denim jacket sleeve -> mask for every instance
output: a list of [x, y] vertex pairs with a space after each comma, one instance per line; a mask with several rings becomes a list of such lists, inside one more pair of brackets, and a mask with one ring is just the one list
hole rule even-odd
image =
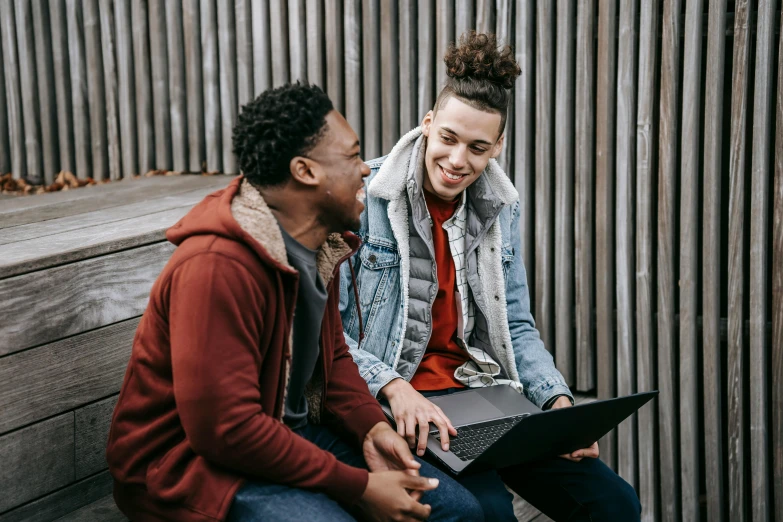
[[[343, 324], [343, 331], [346, 343], [363, 379], [367, 382], [370, 393], [376, 397], [381, 389], [391, 381], [397, 378], [403, 378], [396, 371], [375, 355], [359, 347], [359, 335], [357, 311], [353, 288], [353, 283], [348, 263], [356, 263], [356, 254], [342, 265], [340, 275], [341, 279], [340, 300], [340, 311]], [[361, 263], [358, 263], [358, 270], [361, 270]]]
[[573, 401], [573, 397], [560, 372], [556, 369], [552, 356], [545, 348], [535, 324], [530, 308], [530, 298], [522, 252], [520, 226], [520, 212], [519, 201], [513, 205], [509, 235], [512, 259], [508, 267], [506, 286], [506, 295], [508, 311], [508, 320], [518, 374], [526, 395], [531, 402], [541, 407], [551, 398], [557, 395], [566, 395]]

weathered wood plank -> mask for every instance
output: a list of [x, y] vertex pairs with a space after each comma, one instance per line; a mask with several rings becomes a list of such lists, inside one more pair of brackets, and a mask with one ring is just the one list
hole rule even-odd
[[57, 522], [92, 522], [96, 521], [107, 522], [124, 522], [128, 520], [119, 510], [114, 501], [112, 495], [108, 495], [104, 497], [58, 519]]
[[73, 409], [119, 391], [130, 354], [134, 335], [140, 318], [133, 318], [125, 321], [65, 339], [59, 340], [47, 345], [0, 358], [0, 434]]
[[772, 290], [771, 307], [772, 336], [770, 342], [771, 358], [770, 381], [772, 386], [770, 407], [772, 414], [771, 441], [771, 450], [773, 454], [773, 482], [772, 493], [775, 509], [772, 515], [774, 520], [783, 520], [783, 39], [781, 39], [778, 57], [777, 93], [774, 177], [774, 185], [772, 198], [773, 212], [772, 242], [770, 247], [772, 252], [772, 260], [770, 277]]
[[419, 125], [422, 115], [418, 113], [417, 92], [417, 74], [418, 70], [417, 53], [417, 39], [416, 0], [401, 0], [399, 4], [399, 60], [400, 64], [399, 93], [399, 125], [400, 135]]
[[[576, 325], [575, 341], [576, 351], [576, 390], [591, 390], [595, 388], [595, 355], [593, 329], [594, 310], [593, 217], [594, 151], [595, 123], [595, 99], [593, 95], [595, 86], [595, 0], [588, 0], [583, 2], [577, 2], [577, 10], [575, 118], [575, 163], [574, 182], [575, 202], [574, 229], [575, 303]], [[522, 130], [517, 126], [517, 133]]]
[[743, 522], [749, 519], [748, 508], [749, 504], [747, 483], [746, 428], [748, 415], [746, 409], [746, 374], [745, 351], [743, 335], [746, 270], [745, 265], [745, 201], [746, 149], [750, 32], [748, 25], [749, 13], [749, 1], [738, 1], [735, 6], [733, 59], [732, 64], [732, 85], [729, 178], [728, 253], [728, 267], [727, 292], [728, 296], [727, 385], [728, 460], [729, 520]]
[[185, 49], [185, 66], [187, 82], [187, 117], [188, 139], [188, 170], [192, 172], [200, 172], [202, 168], [202, 162], [206, 159], [205, 128], [203, 104], [203, 79], [201, 41], [200, 1], [196, 0], [183, 0], [182, 4], [183, 20], [183, 33]]
[[770, 463], [773, 457], [768, 453], [769, 383], [768, 368], [769, 360], [768, 345], [766, 336], [768, 276], [769, 173], [770, 139], [772, 124], [772, 84], [774, 80], [772, 73], [774, 46], [774, 24], [776, 16], [776, 1], [760, 0], [758, 6], [752, 137], [751, 166], [749, 288], [749, 302], [750, 334], [749, 338], [750, 406], [751, 490], [751, 507], [754, 521], [767, 521], [770, 516]]
[[254, 98], [253, 53], [253, 40], [251, 6], [252, 2], [248, 0], [235, 0], [236, 51], [237, 71], [237, 99], [238, 107], [244, 106]]
[[3, 462], [3, 472], [0, 476], [0, 490], [4, 491], [0, 499], [0, 512], [6, 511], [69, 484], [74, 478], [74, 416], [72, 412], [64, 414], [12, 433], [0, 437], [0, 462]]
[[253, 50], [254, 94], [256, 96], [270, 88], [272, 85], [272, 67], [270, 33], [273, 29], [271, 28], [270, 19], [269, 2], [259, 2], [255, 1], [251, 2], [252, 22]]
[[[660, 1], [655, 0], [648, 2], [642, 2], [640, 11], [638, 103], [636, 121], [636, 278], [636, 363], [637, 392], [649, 391], [656, 388], [655, 372], [653, 258], [654, 247], [653, 232], [653, 208], [654, 204], [653, 183], [655, 168], [655, 128], [656, 56], [658, 37]], [[639, 498], [643, 506], [642, 521], [651, 522], [659, 521], [659, 471], [657, 459], [657, 420], [655, 400], [640, 409], [638, 413], [638, 436]]]
[[122, 163], [122, 178], [132, 179], [132, 176], [138, 173], [136, 113], [134, 109], [135, 101], [135, 93], [133, 45], [131, 6], [130, 0], [116, 0], [114, 4], [116, 29], [119, 105], [119, 111]]
[[169, 86], [171, 134], [172, 167], [174, 171], [181, 172], [188, 171], [188, 150], [187, 131], [188, 127], [185, 47], [182, 4], [178, 1], [166, 1], [165, 6], [165, 12], [167, 23], [167, 40], [169, 71]]
[[436, 93], [440, 92], [445, 84], [447, 76], [446, 69], [442, 63], [448, 48], [449, 44], [455, 40], [454, 29], [454, 4], [453, 0], [436, 0], [435, 7], [436, 32], [435, 81], [435, 89]]
[[380, 18], [383, 22], [380, 28], [380, 47], [381, 69], [384, 73], [384, 85], [381, 91], [381, 118], [380, 123], [382, 127], [381, 154], [385, 154], [396, 144], [400, 136], [400, 120], [399, 116], [400, 106], [400, 76], [398, 20], [397, 2], [382, 2], [380, 6]]
[[204, 104], [203, 109], [205, 125], [206, 170], [210, 172], [219, 172], [223, 169], [222, 158], [222, 143], [221, 122], [219, 58], [216, 9], [215, 0], [201, 0], [200, 4], [201, 24], [201, 45], [203, 72], [203, 92]]
[[148, 214], [186, 206], [193, 206], [214, 190], [211, 185], [203, 188], [184, 190], [179, 193], [167, 195], [150, 191], [150, 198], [135, 203], [125, 202], [117, 206], [79, 214], [77, 220], [72, 216], [50, 219], [22, 225], [0, 229], [0, 246], [20, 241], [27, 241], [48, 236], [63, 234], [67, 232], [91, 226], [106, 225], [121, 220], [141, 217]]
[[435, 0], [418, 0], [418, 40], [418, 82], [418, 112], [420, 119], [433, 108], [435, 97], [435, 74], [436, 68], [441, 66], [441, 61], [435, 57], [436, 42], [435, 37]]
[[[455, 37], [458, 39], [462, 34], [475, 27], [475, 0], [463, 0], [456, 2], [455, 9]], [[517, 11], [516, 19], [519, 20], [519, 16], [520, 11]]]
[[106, 254], [113, 251], [150, 244], [165, 239], [165, 229], [174, 224], [189, 211], [192, 205], [186, 205], [181, 207], [160, 212], [148, 213], [140, 217], [114, 222], [106, 226], [98, 225], [70, 231], [65, 233], [12, 243], [0, 246], [2, 254], [2, 263], [0, 267], [0, 278], [5, 278], [91, 257]]
[[[326, 73], [326, 91], [338, 111], [345, 114], [344, 82], [344, 61], [345, 57], [344, 48], [343, 0], [325, 0]], [[408, 50], [412, 52], [413, 48]]]
[[17, 43], [15, 22], [14, 3], [10, 0], [0, 1], [0, 35], [2, 35], [3, 64], [5, 73], [8, 126], [11, 150], [11, 171], [14, 179], [25, 178], [27, 173], [24, 143], [24, 127], [21, 90], [20, 85], [20, 72], [17, 51]]
[[363, 126], [364, 134], [362, 141], [365, 158], [376, 158], [382, 154], [382, 133], [381, 106], [378, 102], [381, 98], [381, 87], [380, 83], [381, 73], [380, 34], [380, 0], [362, 0], [362, 38], [363, 42], [362, 51], [362, 75], [364, 95], [363, 100], [363, 106], [364, 122]]
[[552, 3], [545, 2], [537, 6], [536, 15], [536, 53], [535, 158], [535, 185], [536, 189], [535, 210], [535, 307], [534, 314], [540, 334], [545, 346], [551, 353], [555, 354], [553, 291], [553, 228], [554, 219], [553, 190], [554, 101], [552, 97], [554, 89], [554, 7]]
[[305, 0], [288, 0], [288, 33], [290, 65], [290, 81], [294, 82], [298, 80], [307, 81], [307, 45], [305, 32], [306, 28], [305, 11]]
[[[617, 336], [617, 393], [622, 396], [636, 392], [635, 330], [634, 301], [634, 198], [634, 166], [636, 118], [636, 44], [635, 26], [637, 15], [637, 0], [629, 0], [620, 3], [618, 42], [617, 104], [616, 113], [617, 122], [616, 161], [616, 211], [615, 215]], [[636, 416], [634, 413], [617, 427], [618, 474], [635, 487], [637, 472]]]
[[[109, 2], [99, 2], [99, 10], [102, 52], [105, 95], [106, 99], [107, 165], [109, 178], [114, 181], [122, 178], [122, 162], [120, 142], [120, 134], [119, 99], [117, 75], [117, 68], [115, 56], [116, 50], [116, 43], [114, 31], [115, 26], [113, 4]], [[67, 144], [60, 143], [61, 148]]]
[[[75, 475], [76, 479], [81, 479], [103, 470], [108, 466], [105, 455], [112, 415], [119, 395], [114, 395], [98, 402], [85, 406], [74, 411], [74, 417]], [[130, 353], [130, 342], [127, 346], [127, 355], [125, 363], [120, 367], [123, 371]], [[121, 384], [122, 373], [120, 373], [116, 382], [117, 388]]]
[[[35, 62], [37, 74], [39, 114], [41, 129], [42, 163], [43, 169], [41, 181], [47, 184], [52, 183], [55, 175], [59, 170], [58, 138], [57, 134], [55, 81], [53, 75], [54, 68], [52, 60], [52, 34], [50, 27], [49, 10], [44, 0], [33, 0], [32, 5], [33, 28], [35, 47]], [[7, 147], [7, 129], [5, 125], [0, 125], [0, 148]], [[5, 151], [0, 153], [0, 172], [3, 172], [3, 159]], [[0, 121], [8, 121], [2, 116], [6, 108], [1, 108], [0, 113]], [[0, 105], [5, 103], [4, 94], [0, 92]], [[0, 83], [2, 83], [2, 73], [0, 73]], [[0, 86], [0, 90], [4, 92], [4, 86]], [[10, 157], [8, 166], [10, 170]], [[2, 63], [0, 58], [0, 68]]]
[[135, 96], [134, 101], [136, 109], [139, 173], [143, 174], [155, 168], [155, 141], [157, 137], [154, 133], [152, 88], [151, 84], [149, 30], [147, 0], [133, 0], [131, 7], [135, 85]]
[[[344, 0], [344, 39], [345, 59], [344, 63], [345, 69], [345, 116], [350, 125], [360, 138], [364, 137], [363, 129], [362, 108], [363, 104], [362, 81], [362, 33], [361, 0]], [[364, 146], [362, 154], [367, 159], [367, 150]]]
[[691, 0], [686, 2], [684, 42], [683, 89], [680, 178], [679, 289], [679, 399], [682, 506], [682, 517], [687, 520], [699, 519], [699, 431], [700, 427], [698, 379], [699, 369], [697, 329], [699, 278], [698, 266], [699, 196], [699, 157], [700, 130], [699, 119], [701, 102], [700, 97], [702, 61], [701, 57], [703, 16], [703, 0]]
[[92, 172], [89, 103], [89, 97], [83, 23], [83, 3], [75, 0], [66, 0], [67, 11], [68, 45], [69, 50], [72, 104], [73, 112], [75, 161], [75, 174], [82, 179], [89, 177]]
[[[142, 313], [147, 302], [151, 286], [175, 247], [168, 243], [158, 243], [151, 245], [50, 269], [45, 273], [32, 273], [0, 281], [0, 295], [5, 296], [0, 303], [0, 309], [5, 314], [13, 313], [20, 321], [0, 324], [0, 355], [6, 355], [34, 346], [134, 317]], [[28, 328], [29, 321], [43, 314], [48, 318], [35, 329]], [[26, 316], [19, 313], [19, 303], [25, 303]], [[58, 292], [54, 293], [50, 290], [55, 283], [58, 287]], [[118, 281], [117, 273], [123, 273], [122, 281]]]
[[[515, 46], [516, 58], [521, 70], [514, 94], [516, 108], [513, 122], [516, 129], [514, 136], [514, 184], [520, 196], [520, 229], [523, 261], [527, 272], [527, 281], [535, 281], [534, 258], [535, 260], [534, 237], [534, 137], [535, 133], [534, 116], [535, 93], [534, 88], [535, 45], [534, 32], [534, 4], [525, 0], [516, 0], [517, 23]], [[531, 302], [535, 302], [534, 285], [528, 284]]]
[[680, 476], [678, 418], [679, 404], [676, 400], [678, 379], [676, 371], [675, 310], [675, 290], [676, 272], [674, 243], [676, 207], [675, 195], [679, 110], [678, 97], [681, 24], [681, 0], [664, 0], [662, 26], [659, 153], [657, 250], [658, 356], [658, 384], [660, 474], [668, 479], [661, 483], [661, 517], [664, 522], [679, 520], [680, 512]]
[[165, 8], [165, 0], [149, 0], [149, 34], [153, 107], [155, 168], [161, 170], [172, 170], [172, 150], [171, 99], [169, 95], [169, 73], [170, 67], [168, 54], [167, 25], [176, 25], [180, 20], [167, 20]]
[[83, 15], [84, 37], [90, 124], [91, 171], [87, 175], [96, 180], [108, 179], [107, 118], [104, 83], [103, 64], [99, 8], [97, 0], [83, 0]]
[[287, 0], [270, 0], [269, 5], [269, 16], [271, 27], [271, 56], [274, 57], [271, 61], [272, 65], [272, 86], [277, 87], [290, 81], [289, 74], [289, 46], [288, 23]]
[[35, 46], [32, 16], [32, 3], [28, 0], [15, 0], [15, 19], [17, 27], [17, 48], [19, 64], [22, 110], [24, 121], [25, 147], [27, 170], [27, 180], [33, 183], [41, 183], [43, 179], [43, 167], [41, 146], [40, 119], [38, 96], [38, 87], [36, 77], [36, 65]]
[[167, 195], [172, 195], [200, 188], [212, 188], [216, 190], [228, 184], [231, 178], [204, 176], [178, 176], [174, 177], [156, 177], [145, 179], [136, 185], [130, 183], [103, 185], [77, 190], [72, 190], [41, 195], [34, 198], [28, 198], [11, 201], [3, 205], [10, 207], [7, 212], [1, 212], [0, 229], [71, 216], [120, 205], [129, 204]]
[[[615, 267], [612, 254], [614, 241], [614, 203], [615, 109], [617, 46], [616, 42], [617, 28], [617, 2], [613, 0], [598, 0], [598, 17], [596, 115], [595, 217], [596, 358], [598, 398], [613, 398], [616, 394], [614, 316]], [[610, 467], [616, 469], [616, 433], [614, 429], [600, 441], [602, 458]]]
[[106, 471], [70, 485], [62, 489], [0, 515], [0, 522], [47, 522], [69, 514], [83, 506], [111, 495], [112, 491], [113, 480], [110, 473]]
[[708, 519], [713, 521], [723, 522], [725, 504], [722, 399], [722, 374], [720, 326], [721, 313], [720, 304], [721, 276], [721, 204], [723, 100], [723, 81], [725, 60], [726, 0], [710, 0], [709, 8], [704, 116], [704, 198], [702, 270], [703, 292], [703, 349], [704, 441], [705, 455], [710, 455], [705, 462]]
[[324, 6], [322, 0], [306, 0], [305, 19], [306, 17], [306, 50], [307, 78], [309, 83], [317, 85], [326, 91], [324, 60], [324, 36], [325, 32], [324, 21]]
[[[556, 4], [556, 35], [555, 108], [554, 167], [555, 183], [554, 278], [554, 295], [556, 324], [555, 328], [556, 365], [570, 387], [576, 384], [573, 323], [574, 292], [574, 168], [575, 138], [574, 134], [575, 72], [575, 2], [571, 0], [559, 0]], [[498, 16], [499, 23], [506, 18]]]
[[218, 34], [219, 49], [220, 117], [222, 145], [222, 172], [228, 174], [234, 174], [238, 172], [236, 161], [233, 151], [232, 134], [237, 117], [237, 77], [236, 40], [234, 10], [232, 3], [223, 1], [218, 3], [217, 12]]
[[49, 0], [48, 2], [51, 38], [52, 58], [55, 88], [57, 121], [57, 133], [59, 140], [59, 169], [65, 171], [73, 171], [75, 165], [74, 161], [73, 140], [73, 123], [71, 101], [70, 67], [68, 49], [67, 26], [65, 10], [65, 0]]

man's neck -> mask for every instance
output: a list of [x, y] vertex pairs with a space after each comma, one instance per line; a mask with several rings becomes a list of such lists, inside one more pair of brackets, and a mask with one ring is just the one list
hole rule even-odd
[[259, 189], [260, 192], [278, 223], [286, 232], [290, 236], [298, 242], [311, 250], [318, 250], [329, 235], [328, 230], [313, 212], [313, 207], [307, 199], [296, 194], [292, 194], [285, 190], [275, 189]]

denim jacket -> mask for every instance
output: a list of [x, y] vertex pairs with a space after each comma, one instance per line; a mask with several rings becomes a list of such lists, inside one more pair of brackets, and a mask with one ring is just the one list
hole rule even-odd
[[[341, 269], [340, 308], [346, 341], [361, 374], [373, 395], [395, 378], [412, 378], [411, 364], [401, 365], [408, 310], [409, 251], [407, 225], [409, 200], [406, 186], [412, 182], [408, 163], [414, 143], [421, 134], [418, 128], [403, 137], [388, 156], [367, 162], [372, 171], [367, 181], [368, 197], [358, 233], [363, 243], [358, 252]], [[557, 395], [572, 396], [560, 372], [555, 368], [552, 356], [544, 347], [530, 311], [530, 299], [522, 257], [519, 224], [520, 206], [516, 190], [495, 161], [491, 160], [485, 172], [468, 190], [482, 190], [482, 202], [489, 200], [499, 210], [479, 246], [473, 276], [472, 292], [487, 295], [485, 309], [492, 340], [493, 355], [501, 366], [505, 377], [521, 383], [527, 398], [540, 407]], [[355, 297], [358, 292], [361, 311], [359, 319]], [[411, 362], [414, 372], [419, 360]]]

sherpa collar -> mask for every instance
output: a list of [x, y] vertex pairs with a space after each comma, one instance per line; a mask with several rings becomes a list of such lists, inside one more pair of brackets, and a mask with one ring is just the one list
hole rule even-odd
[[[240, 226], [244, 230], [265, 249], [274, 260], [287, 269], [295, 271], [288, 261], [284, 240], [278, 223], [259, 191], [246, 180], [243, 180], [239, 191], [232, 201], [231, 208], [232, 215]], [[334, 275], [335, 268], [344, 256], [353, 250], [338, 232], [329, 235], [320, 248], [317, 257], [317, 268], [325, 285], [330, 283]]]

